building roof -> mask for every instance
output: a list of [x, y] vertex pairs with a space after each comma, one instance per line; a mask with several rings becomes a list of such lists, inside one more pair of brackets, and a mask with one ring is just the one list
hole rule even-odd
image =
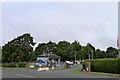
[[49, 57], [49, 59], [60, 59], [60, 56], [59, 56], [55, 54], [46, 54], [48, 55], [43, 54], [38, 56], [41, 57]]
[[38, 56], [37, 61], [41, 61], [45, 62], [48, 61], [48, 57], [39, 57]]
[[60, 59], [60, 56], [59, 56], [55, 54], [51, 54], [50, 56], [49, 54], [49, 59]]

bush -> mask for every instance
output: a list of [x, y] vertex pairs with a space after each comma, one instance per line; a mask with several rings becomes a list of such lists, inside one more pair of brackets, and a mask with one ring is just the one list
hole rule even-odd
[[26, 67], [26, 62], [20, 62], [18, 63], [19, 67]]
[[91, 70], [97, 72], [102, 72], [111, 73], [120, 74], [120, 67], [119, 69], [120, 65], [120, 59], [94, 59], [96, 60], [92, 60], [91, 63]]
[[18, 64], [14, 63], [3, 63], [2, 66], [5, 67], [18, 67]]
[[26, 62], [21, 62], [15, 63], [11, 62], [13, 63], [2, 63], [2, 67], [25, 67], [26, 66]]

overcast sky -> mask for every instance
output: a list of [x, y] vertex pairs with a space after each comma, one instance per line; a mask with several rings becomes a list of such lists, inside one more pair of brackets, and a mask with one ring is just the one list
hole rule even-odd
[[67, 41], [72, 42], [75, 40], [79, 41], [81, 45], [85, 45], [88, 43], [90, 43], [97, 48], [101, 49], [102, 50], [106, 50], [107, 47], [111, 46], [116, 47], [116, 41], [118, 34], [118, 7], [117, 2], [115, 3], [111, 2], [97, 2], [99, 3], [91, 2], [84, 2], [86, 3], [81, 2], [75, 3], [71, 2], [57, 3], [56, 2], [46, 3], [41, 2], [37, 3], [15, 3], [10, 2], [12, 3], [3, 3], [2, 6], [2, 45], [15, 38], [16, 37], [21, 35], [25, 33], [29, 33], [34, 37], [34, 41], [38, 43], [51, 41], [58, 42], [62, 40], [66, 40]]

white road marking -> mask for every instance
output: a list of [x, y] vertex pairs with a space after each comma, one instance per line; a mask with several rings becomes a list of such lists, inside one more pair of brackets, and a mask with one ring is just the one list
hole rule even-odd
[[31, 76], [30, 76], [22, 74], [15, 74], [22, 77], [33, 78], [35, 77]]

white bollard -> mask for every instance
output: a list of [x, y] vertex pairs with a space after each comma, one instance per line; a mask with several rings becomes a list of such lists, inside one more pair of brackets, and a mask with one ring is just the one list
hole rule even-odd
[[47, 66], [46, 70], [48, 71], [49, 69]]
[[54, 68], [54, 66], [52, 66], [52, 71]]
[[43, 68], [38, 68], [38, 71], [43, 71]]
[[38, 71], [48, 71], [50, 69], [48, 67], [44, 68], [46, 67], [42, 68], [38, 68]]
[[85, 69], [88, 71], [88, 68]]

